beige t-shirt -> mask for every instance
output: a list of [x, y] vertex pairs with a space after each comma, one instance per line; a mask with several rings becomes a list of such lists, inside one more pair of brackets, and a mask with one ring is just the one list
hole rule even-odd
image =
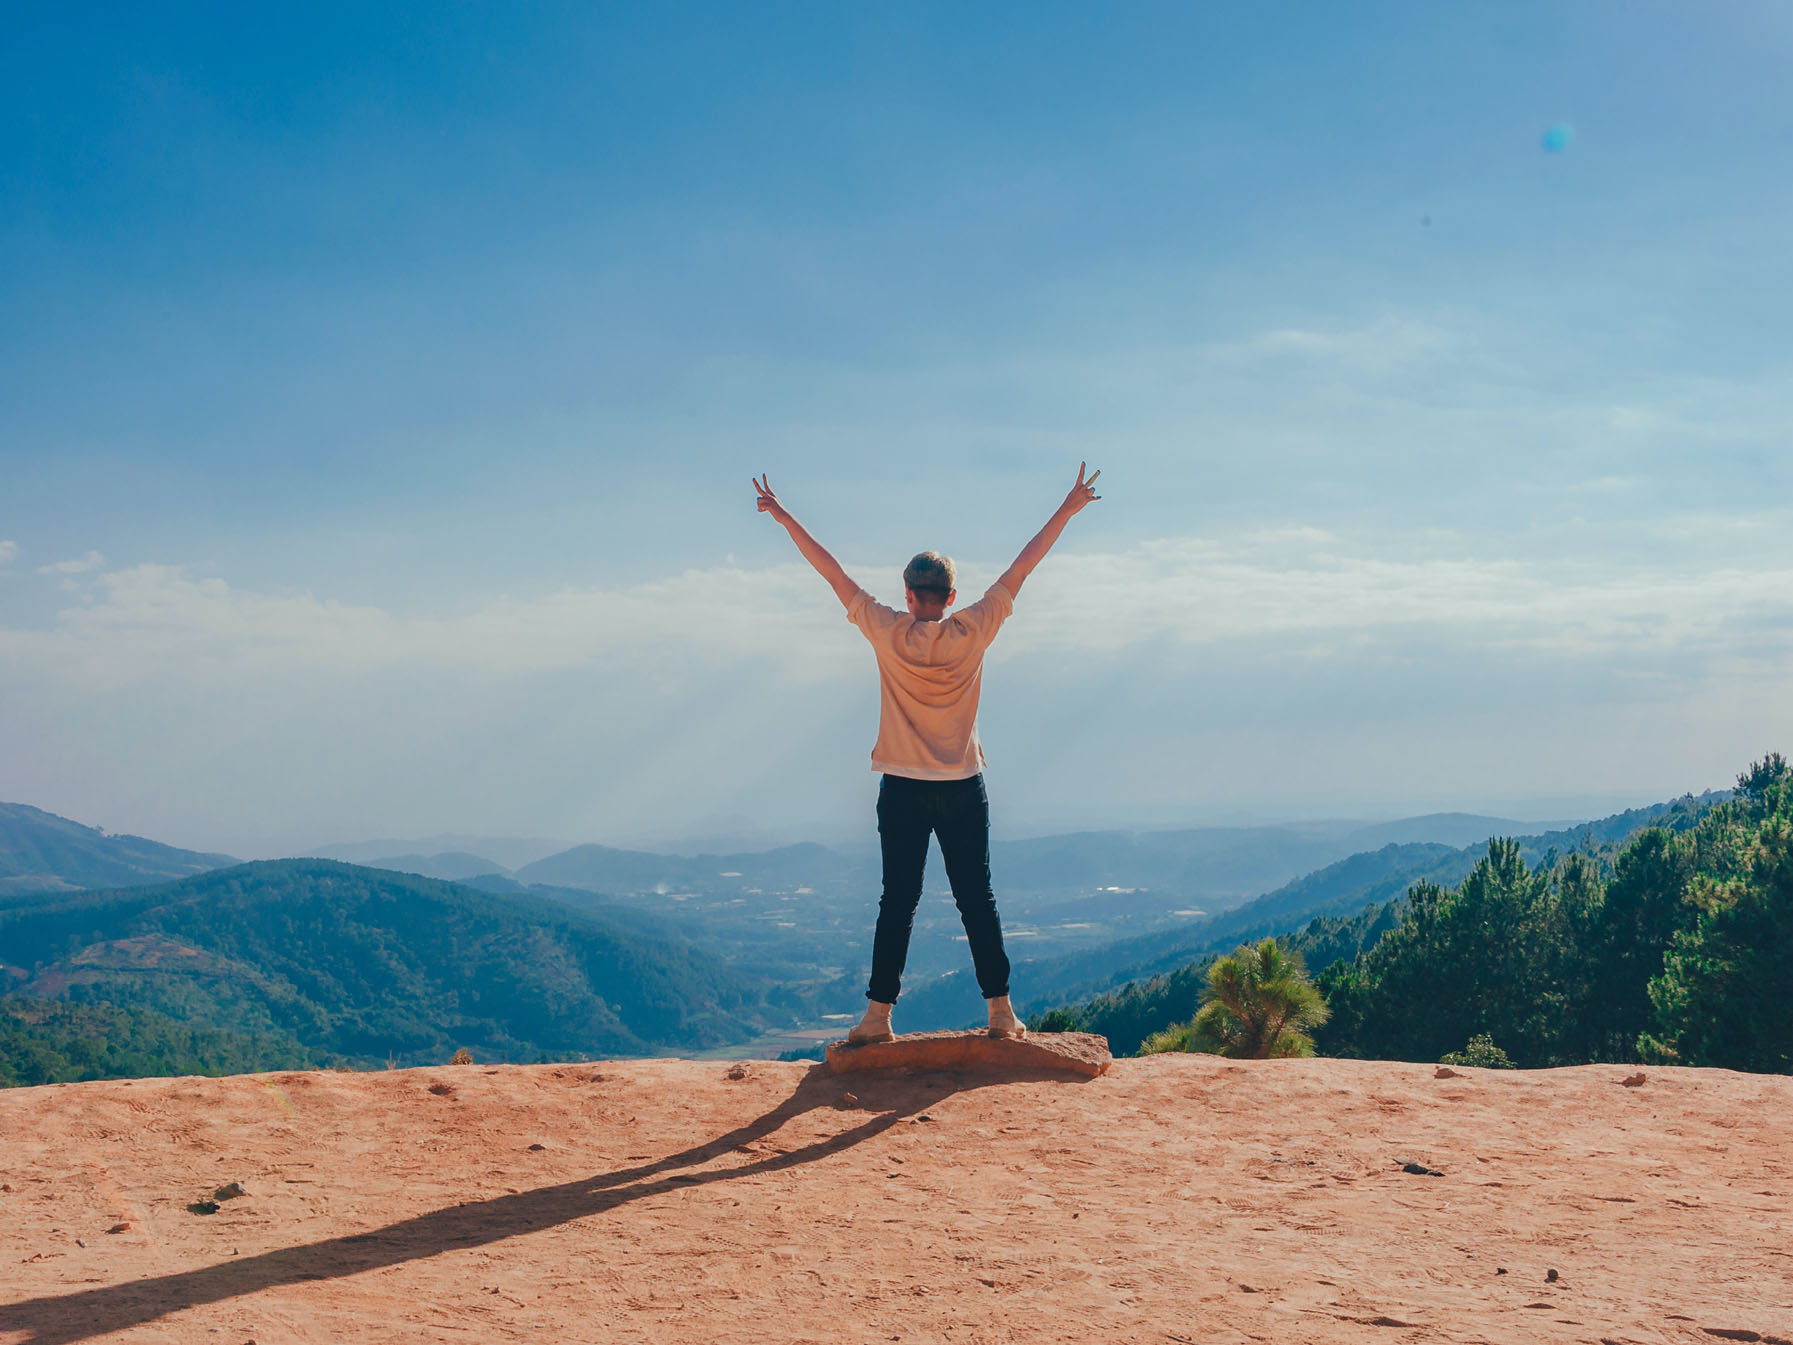
[[966, 779], [983, 771], [984, 758], [976, 727], [983, 659], [987, 648], [1013, 608], [1013, 596], [999, 583], [991, 585], [981, 600], [938, 621], [925, 622], [878, 603], [862, 588], [849, 602], [846, 614], [874, 646], [881, 683], [880, 727], [870, 766], [875, 771], [924, 780]]

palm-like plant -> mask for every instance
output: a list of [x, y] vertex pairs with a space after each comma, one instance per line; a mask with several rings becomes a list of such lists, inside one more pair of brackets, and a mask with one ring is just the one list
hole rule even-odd
[[1140, 1054], [1170, 1051], [1200, 1051], [1238, 1058], [1275, 1058], [1313, 1055], [1314, 1045], [1309, 1030], [1325, 1022], [1329, 1012], [1324, 999], [1308, 979], [1299, 955], [1285, 951], [1275, 939], [1266, 939], [1255, 946], [1244, 945], [1231, 954], [1217, 959], [1209, 969], [1202, 1007], [1191, 1021], [1153, 1035], [1140, 1047]]

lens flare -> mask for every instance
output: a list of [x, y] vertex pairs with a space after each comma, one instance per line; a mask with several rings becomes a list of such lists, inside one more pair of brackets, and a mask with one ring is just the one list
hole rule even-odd
[[1568, 148], [1573, 138], [1573, 129], [1566, 123], [1559, 122], [1549, 127], [1541, 137], [1542, 148], [1548, 153], [1560, 153]]

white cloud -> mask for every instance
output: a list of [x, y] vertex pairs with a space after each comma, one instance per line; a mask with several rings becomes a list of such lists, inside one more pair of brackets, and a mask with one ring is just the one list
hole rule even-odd
[[[619, 588], [567, 588], [473, 603], [428, 617], [301, 592], [264, 593], [175, 566], [144, 564], [99, 574], [45, 624], [0, 626], [0, 728], [0, 794], [120, 818], [148, 834], [241, 836], [301, 825], [317, 838], [477, 827], [616, 841], [710, 811], [741, 812], [768, 826], [858, 816], [878, 705], [869, 654], [825, 586], [803, 563], [752, 570], [726, 565]], [[1288, 523], [1243, 525], [1235, 535], [1169, 537], [1119, 551], [1055, 554], [1027, 584], [986, 679], [984, 734], [1011, 807], [1116, 826], [1149, 804], [1161, 820], [1222, 801], [1351, 812], [1379, 793], [1422, 810], [1476, 803], [1471, 790], [1539, 791], [1539, 745], [1553, 753], [1553, 789], [1701, 788], [1793, 729], [1793, 572], [1771, 565], [1667, 568], [1479, 555], [1465, 538], [1417, 531], [1397, 543]], [[1272, 762], [1300, 758], [1302, 798], [1280, 802]], [[978, 593], [999, 566], [967, 560], [962, 589]]]
[[[1544, 651], [1566, 659], [1696, 657], [1699, 662], [1787, 649], [1793, 628], [1793, 569], [1633, 570], [1454, 553], [1440, 540], [1413, 554], [1385, 554], [1318, 529], [1289, 525], [1249, 530], [1237, 538], [1169, 537], [1117, 552], [1053, 556], [1034, 577], [994, 654], [1004, 661], [1046, 650], [1113, 654], [1135, 648], [1303, 640], [1318, 648], [1388, 644]], [[863, 653], [829, 592], [805, 565], [792, 563], [754, 571], [728, 565], [621, 588], [573, 588], [488, 602], [442, 617], [411, 616], [307, 593], [263, 594], [173, 566], [145, 564], [105, 573], [88, 601], [63, 609], [46, 628], [0, 628], [0, 663], [97, 688], [172, 677], [226, 683], [293, 674], [355, 678], [392, 667], [450, 672], [489, 681], [586, 669], [666, 672], [754, 660], [798, 681], [858, 677]], [[979, 592], [998, 567], [965, 565], [966, 593]]]
[[11, 540], [0, 539], [0, 566], [8, 565], [17, 557], [19, 549], [17, 543]]
[[1577, 572], [1575, 565], [1455, 554], [1396, 558], [1344, 551], [1318, 552], [1306, 547], [1281, 556], [1299, 533], [1258, 534], [1241, 546], [1188, 538], [1160, 540], [1118, 554], [1058, 559], [1041, 570], [1041, 586], [1050, 593], [1053, 621], [1028, 625], [1018, 645], [1057, 647], [1087, 645], [1124, 646], [1155, 638], [1202, 645], [1264, 637], [1356, 635], [1371, 638], [1427, 639], [1460, 648], [1525, 648], [1555, 651], [1568, 657], [1693, 652], [1715, 657], [1769, 638], [1779, 646], [1793, 625], [1793, 569]]
[[1464, 358], [1469, 349], [1463, 336], [1421, 318], [1389, 314], [1355, 327], [1336, 327], [1326, 330], [1290, 328], [1267, 330], [1239, 340], [1209, 342], [1197, 349], [1201, 362], [1217, 367], [1272, 364], [1295, 359], [1327, 364], [1363, 375], [1387, 374], [1449, 357]]
[[70, 576], [89, 572], [102, 568], [105, 563], [103, 555], [95, 550], [90, 550], [82, 556], [53, 563], [38, 567], [38, 573]]
[[678, 667], [690, 659], [773, 659], [798, 678], [813, 676], [854, 653], [851, 640], [828, 639], [847, 624], [828, 591], [808, 568], [797, 563], [751, 573], [732, 567], [683, 574], [623, 589], [565, 589], [526, 599], [500, 599], [445, 618], [400, 616], [373, 605], [344, 603], [305, 592], [272, 595], [233, 587], [221, 578], [198, 578], [182, 567], [146, 563], [101, 575], [92, 600], [60, 611], [47, 629], [0, 629], [0, 665], [28, 668], [93, 687], [116, 687], [166, 677], [224, 683], [291, 675], [356, 677], [387, 668], [432, 669], [491, 679], [578, 669]]

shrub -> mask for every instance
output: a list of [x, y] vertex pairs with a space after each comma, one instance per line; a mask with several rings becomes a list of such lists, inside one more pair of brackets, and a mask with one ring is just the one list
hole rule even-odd
[[1446, 1065], [1482, 1068], [1515, 1069], [1512, 1059], [1493, 1040], [1489, 1034], [1481, 1033], [1472, 1037], [1463, 1050], [1446, 1053], [1439, 1062]]
[[1313, 1055], [1314, 1045], [1308, 1031], [1324, 1022], [1329, 1014], [1325, 1001], [1308, 979], [1299, 956], [1288, 952], [1273, 937], [1254, 946], [1244, 945], [1209, 968], [1202, 1007], [1191, 1021], [1152, 1035], [1141, 1045], [1140, 1054], [1174, 1051], [1211, 1052], [1235, 1058], [1275, 1058]]
[[1057, 1033], [1070, 1032], [1079, 1030], [1076, 1016], [1070, 1011], [1064, 1008], [1053, 1008], [1039, 1015], [1029, 1026], [1031, 1031], [1045, 1033]]

